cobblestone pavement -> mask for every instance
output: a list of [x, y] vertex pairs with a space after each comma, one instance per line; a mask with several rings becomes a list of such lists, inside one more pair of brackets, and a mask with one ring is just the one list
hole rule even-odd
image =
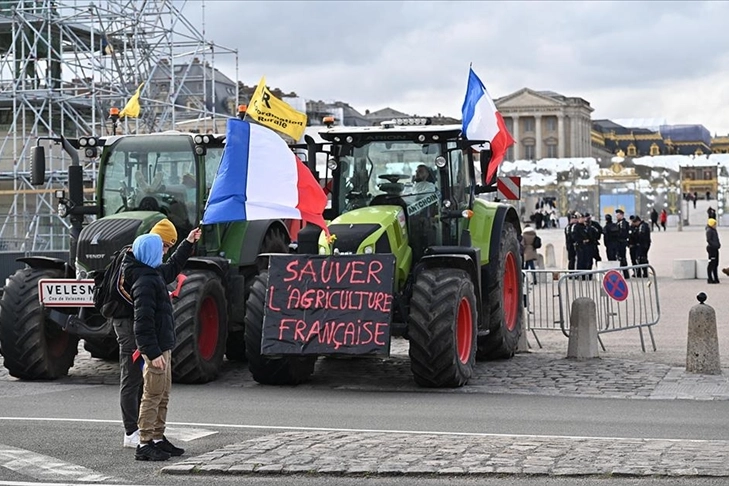
[[725, 441], [685, 441], [667, 440], [497, 436], [469, 436], [391, 433], [293, 432], [270, 435], [238, 443], [161, 468], [164, 474], [327, 474], [472, 475], [507, 474], [570, 476], [596, 475], [653, 476], [729, 476], [729, 443]]

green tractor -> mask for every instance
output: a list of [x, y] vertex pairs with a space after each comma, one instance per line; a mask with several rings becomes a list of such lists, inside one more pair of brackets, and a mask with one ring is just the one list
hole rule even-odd
[[[404, 119], [369, 127], [329, 127], [320, 132], [324, 144], [308, 140], [310, 168], [314, 169], [314, 154], [324, 152], [328, 158], [322, 182], [331, 194], [331, 203], [324, 213], [332, 238], [310, 224], [299, 233], [297, 261], [281, 264], [280, 270], [309, 268], [306, 285], [311, 287], [326, 269], [342, 259], [337, 268], [372, 268], [366, 257], [388, 255], [394, 262], [391, 282], [383, 282], [378, 290], [391, 292], [389, 336], [402, 336], [408, 340], [411, 368], [416, 384], [427, 387], [457, 387], [465, 385], [472, 375], [476, 359], [500, 359], [513, 357], [522, 331], [522, 289], [519, 217], [513, 206], [482, 200], [478, 194], [494, 191], [493, 183], [483, 184], [477, 180], [473, 146], [485, 142], [464, 140], [459, 125], [430, 125], [427, 119]], [[336, 305], [329, 305], [330, 287], [320, 287], [322, 309], [314, 309], [311, 302], [296, 298], [288, 316], [302, 316], [273, 322], [269, 316], [279, 313], [278, 297], [287, 281], [301, 280], [303, 272], [269, 283], [274, 277], [274, 257], [268, 272], [261, 272], [253, 281], [246, 311], [246, 346], [251, 373], [257, 382], [271, 384], [298, 384], [312, 376], [316, 356], [344, 354], [373, 355], [372, 347], [340, 346], [349, 339], [353, 342], [373, 329], [358, 324], [354, 318], [340, 319]], [[478, 154], [481, 171], [485, 175], [491, 151], [485, 149]], [[312, 329], [304, 320], [326, 307]], [[338, 289], [336, 298], [346, 294], [350, 305], [354, 296], [365, 294]], [[322, 337], [338, 346], [321, 351]], [[389, 352], [389, 342], [379, 350], [380, 354]]]
[[[8, 277], [0, 303], [0, 340], [5, 366], [13, 376], [24, 379], [54, 379], [67, 374], [77, 353], [79, 339], [83, 339], [85, 348], [95, 358], [117, 359], [118, 348], [112, 323], [97, 312], [90, 297], [93, 287], [92, 272], [105, 268], [115, 252], [152, 228], [157, 222], [166, 217], [175, 225], [181, 241], [200, 220], [206, 198], [222, 156], [225, 136], [166, 132], [154, 134], [113, 136], [106, 138], [87, 137], [76, 139], [54, 138], [40, 139], [32, 151], [34, 184], [43, 184], [45, 175], [45, 149], [41, 141], [61, 144], [72, 160], [68, 170], [68, 193], [57, 191], [59, 214], [70, 219], [70, 255], [68, 260], [36, 256], [21, 258], [27, 266]], [[273, 220], [204, 226], [202, 237], [181, 275], [170, 287], [176, 322], [177, 342], [172, 361], [173, 380], [183, 383], [204, 383], [215, 379], [221, 370], [224, 354], [231, 360], [245, 360], [244, 325], [245, 304], [251, 281], [265, 265], [259, 253], [288, 251], [289, 233], [284, 221]], [[83, 173], [79, 152], [85, 163], [98, 162], [98, 178], [95, 204], [85, 203]], [[86, 216], [96, 216], [92, 222], [86, 222]]]

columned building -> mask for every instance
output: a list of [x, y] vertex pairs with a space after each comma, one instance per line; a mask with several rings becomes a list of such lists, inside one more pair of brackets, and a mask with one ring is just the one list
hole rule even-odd
[[591, 114], [594, 110], [587, 101], [578, 97], [568, 97], [549, 91], [535, 91], [528, 88], [524, 88], [516, 92], [495, 100], [495, 105], [503, 117], [506, 125], [516, 143], [509, 149], [506, 160], [538, 160], [544, 158], [590, 157], [592, 153], [591, 142]]

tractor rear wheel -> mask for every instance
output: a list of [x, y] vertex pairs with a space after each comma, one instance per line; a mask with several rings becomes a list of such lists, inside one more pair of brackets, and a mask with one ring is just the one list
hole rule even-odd
[[[266, 234], [259, 250], [259, 254], [266, 253], [289, 253], [288, 241], [283, 232], [277, 229], [272, 229]], [[235, 361], [246, 361], [245, 330], [229, 332], [226, 347], [226, 356], [228, 360]], [[242, 299], [247, 303], [253, 278], [263, 270], [267, 269], [268, 265], [268, 257], [258, 257], [254, 266], [245, 273], [245, 286]]]
[[516, 228], [511, 223], [505, 223], [501, 236], [499, 256], [495, 278], [488, 283], [488, 303], [483, 307], [490, 312], [489, 324], [490, 333], [478, 339], [478, 359], [507, 359], [512, 357], [516, 351], [522, 328], [522, 280], [520, 251]]
[[261, 349], [266, 293], [269, 273], [265, 271], [256, 276], [251, 287], [246, 309], [245, 323], [246, 327], [245, 332], [246, 352], [248, 360], [249, 368], [255, 381], [262, 384], [275, 385], [296, 385], [307, 381], [313, 373], [317, 356], [286, 356], [273, 358], [262, 355]]
[[409, 352], [413, 376], [418, 385], [428, 387], [459, 387], [465, 385], [471, 377], [475, 363], [477, 326], [478, 319], [474, 286], [467, 272], [461, 270], [446, 268], [434, 268], [422, 271], [416, 278], [411, 299], [408, 330], [410, 345]]
[[172, 374], [174, 382], [185, 383], [205, 383], [216, 379], [221, 370], [227, 335], [227, 305], [224, 289], [219, 277], [213, 271], [183, 271], [179, 292], [173, 303], [176, 328], [177, 342], [172, 354]]
[[23, 379], [55, 379], [67, 375], [77, 353], [79, 337], [70, 334], [48, 320], [39, 300], [38, 281], [44, 278], [63, 278], [62, 272], [49, 269], [24, 268], [9, 277], [0, 302], [0, 345], [4, 358], [4, 365], [12, 376]]

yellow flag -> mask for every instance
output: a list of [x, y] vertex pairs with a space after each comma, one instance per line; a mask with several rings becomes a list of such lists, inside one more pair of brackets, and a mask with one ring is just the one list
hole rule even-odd
[[265, 77], [262, 77], [248, 105], [246, 115], [252, 118], [262, 125], [285, 134], [297, 141], [303, 136], [307, 122], [307, 115], [298, 111], [285, 102], [275, 97], [265, 86]]
[[119, 114], [120, 118], [126, 117], [133, 118], [138, 118], [141, 110], [139, 99], [142, 87], [143, 87], [144, 83], [141, 83], [137, 89], [135, 94], [131, 97], [125, 106]]

